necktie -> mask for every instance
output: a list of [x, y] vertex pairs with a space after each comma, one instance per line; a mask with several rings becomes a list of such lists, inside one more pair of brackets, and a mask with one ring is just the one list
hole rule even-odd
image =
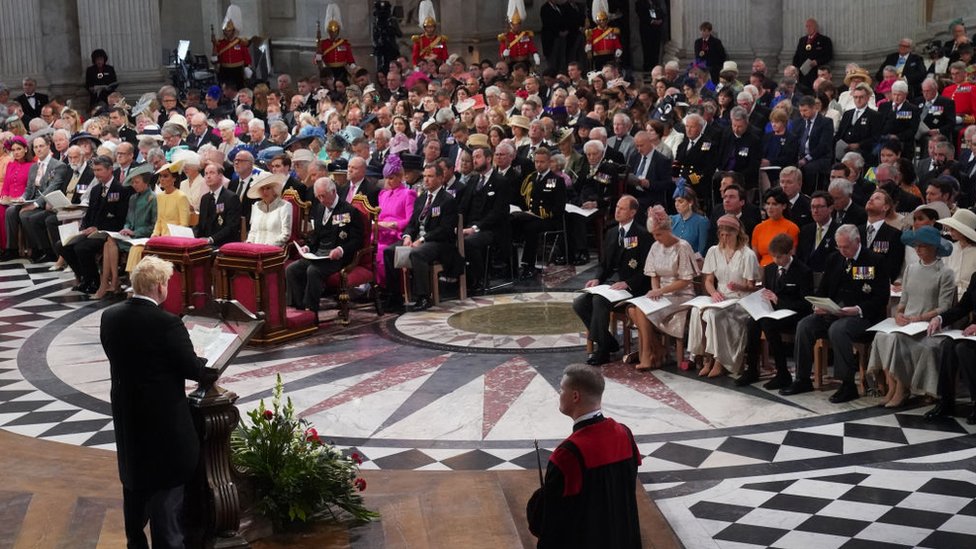
[[80, 178], [80, 172], [75, 171], [72, 176], [66, 189], [66, 196], [69, 201], [71, 201], [78, 182]]
[[868, 247], [870, 247], [873, 243], [874, 238], [876, 233], [876, 230], [873, 224], [868, 224], [866, 232], [867, 240], [866, 238]]
[[903, 57], [899, 56], [898, 60], [895, 67], [899, 75], [901, 75], [906, 61], [905, 57]]
[[356, 193], [356, 186], [351, 183], [350, 182], [349, 187], [347, 194], [346, 201], [346, 202], [351, 204], [354, 197]]
[[809, 142], [811, 135], [813, 121], [812, 120], [807, 120], [806, 124], [804, 140], [804, 154], [807, 155], [809, 154]]
[[845, 272], [850, 272], [853, 266], [854, 261], [852, 258], [848, 258], [845, 262]]
[[624, 228], [620, 226], [618, 233], [618, 246], [622, 248], [624, 244], [625, 232]]
[[426, 201], [421, 213], [420, 218], [425, 221], [428, 218], [432, 202], [433, 197], [433, 193], [428, 192]]
[[479, 178], [478, 183], [476, 189], [479, 193], [482, 190], [485, 184], [485, 177], [486, 176], [482, 175]]
[[248, 188], [248, 180], [241, 178], [238, 191], [239, 193], [239, 198], [243, 201], [246, 196]]
[[40, 187], [46, 170], [46, 162], [43, 162], [38, 165], [37, 176], [35, 182], [35, 186]]
[[781, 291], [784, 285], [783, 283], [783, 279], [786, 271], [785, 267], [780, 266], [778, 269], [778, 274], [776, 282], [776, 291]]
[[621, 144], [621, 138], [617, 137], [615, 140], [615, 143], [613, 147], [614, 150], [619, 152], [619, 151]]
[[856, 124], [862, 114], [862, 111], [858, 108], [855, 112], [852, 123], [852, 125]]
[[816, 237], [815, 249], [819, 247], [822, 241], [824, 231], [822, 226], [818, 224], [817, 226]]
[[635, 174], [637, 177], [642, 178], [644, 175], [647, 158], [646, 156], [642, 156], [641, 161], [639, 165]]

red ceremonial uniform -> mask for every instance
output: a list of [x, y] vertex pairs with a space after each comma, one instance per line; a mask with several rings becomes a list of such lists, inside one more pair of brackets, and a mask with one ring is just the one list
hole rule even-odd
[[609, 27], [605, 29], [599, 27], [592, 30], [590, 36], [590, 42], [594, 56], [614, 55], [618, 49], [623, 50], [620, 38], [620, 30], [614, 27]]
[[220, 66], [226, 68], [230, 68], [250, 66], [252, 62], [249, 51], [248, 44], [242, 39], [236, 37], [230, 40], [223, 38], [219, 39], [214, 47], [213, 54], [217, 56]]
[[322, 61], [325, 66], [331, 68], [335, 68], [344, 67], [355, 63], [350, 43], [346, 39], [340, 38], [333, 40], [330, 38], [319, 40], [319, 53], [322, 57]]
[[432, 55], [441, 63], [445, 62], [448, 58], [447, 45], [447, 36], [443, 35], [436, 35], [432, 37], [424, 35], [413, 35], [412, 61], [414, 66], [417, 66], [421, 60], [425, 60]]
[[976, 85], [968, 82], [960, 84], [951, 84], [944, 89], [942, 95], [952, 100], [955, 104], [956, 114], [961, 117], [966, 115], [976, 116]]
[[522, 31], [517, 33], [509, 32], [499, 35], [499, 57], [504, 57], [504, 51], [509, 49], [509, 57], [511, 61], [524, 61], [529, 60], [532, 56], [538, 52], [533, 40], [534, 34], [532, 31]]

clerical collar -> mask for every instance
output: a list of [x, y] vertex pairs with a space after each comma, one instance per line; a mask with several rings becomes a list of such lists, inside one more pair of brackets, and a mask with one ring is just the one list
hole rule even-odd
[[578, 425], [582, 422], [592, 419], [598, 416], [602, 416], [602, 409], [598, 409], [591, 412], [584, 414], [580, 416], [574, 420], [574, 425]]

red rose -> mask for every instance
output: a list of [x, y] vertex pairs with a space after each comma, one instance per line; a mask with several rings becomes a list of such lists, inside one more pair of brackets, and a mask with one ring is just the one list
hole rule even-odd
[[270, 410], [264, 410], [263, 415], [264, 419], [269, 420], [273, 419], [274, 415], [274, 413]]
[[358, 491], [364, 491], [366, 488], [367, 484], [364, 478], [357, 478], [353, 483], [355, 487]]
[[313, 428], [308, 428], [305, 433], [307, 442], [316, 442], [321, 444], [321, 440], [319, 438], [317, 431]]
[[361, 455], [356, 452], [353, 452], [350, 457], [353, 461], [358, 465], [362, 464], [363, 460]]

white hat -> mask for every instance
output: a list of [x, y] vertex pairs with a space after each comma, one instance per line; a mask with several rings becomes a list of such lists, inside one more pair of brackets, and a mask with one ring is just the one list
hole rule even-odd
[[254, 177], [247, 192], [247, 197], [253, 199], [261, 199], [261, 188], [271, 185], [274, 186], [276, 195], [280, 196], [285, 182], [288, 177], [284, 174], [275, 174], [268, 172], [263, 172]]
[[418, 19], [422, 27], [432, 24], [436, 26], [437, 22], [436, 15], [431, 0], [423, 0], [418, 7]]
[[738, 74], [739, 70], [735, 61], [725, 61], [723, 64], [720, 72], [730, 71]]
[[432, 126], [438, 125], [437, 121], [435, 119], [431, 118], [426, 121], [423, 124], [421, 128], [421, 132], [424, 133], [428, 131]]
[[591, 13], [595, 21], [600, 21], [607, 20], [609, 16], [610, 11], [608, 5], [607, 0], [593, 0]]
[[173, 162], [182, 162], [183, 166], [188, 166], [201, 167], [201, 158], [198, 153], [187, 149], [179, 149], [173, 151], [172, 158]]
[[947, 205], [941, 201], [935, 201], [919, 205], [913, 212], [914, 213], [924, 210], [930, 210], [936, 213], [936, 219], [950, 218], [951, 213]]
[[952, 228], [956, 230], [972, 242], [976, 242], [976, 213], [967, 209], [959, 208], [952, 217], [940, 219], [938, 222], [945, 227]]
[[509, 0], [506, 12], [509, 23], [521, 23], [524, 19], [526, 15], [526, 11], [523, 0]]
[[165, 171], [168, 171], [175, 174], [182, 171], [183, 161], [179, 160], [175, 160], [177, 161], [172, 161], [163, 165], [157, 170], [153, 173], [159, 174]]
[[226, 30], [228, 23], [232, 23], [234, 28], [240, 33], [242, 30], [242, 22], [243, 20], [240, 7], [235, 4], [232, 4], [228, 6], [221, 28]]
[[291, 158], [292, 162], [313, 162], [315, 159], [315, 157], [311, 151], [307, 149], [299, 149], [290, 153]]

